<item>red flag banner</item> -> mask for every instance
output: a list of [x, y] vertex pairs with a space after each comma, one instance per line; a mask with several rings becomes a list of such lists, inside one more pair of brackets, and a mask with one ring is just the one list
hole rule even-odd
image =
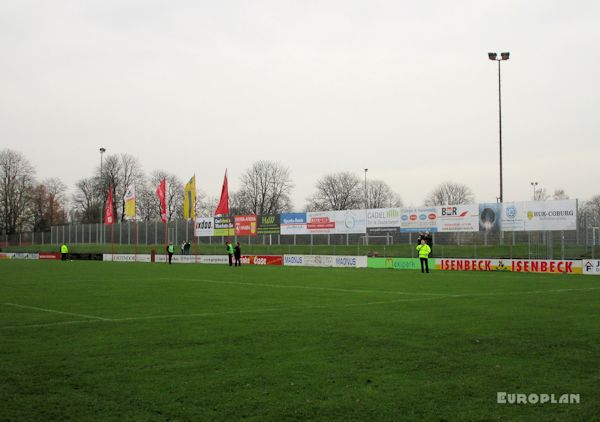
[[112, 186], [110, 186], [109, 189], [108, 199], [106, 205], [104, 223], [106, 225], [110, 225], [114, 224], [114, 218], [113, 199]]
[[215, 211], [215, 215], [228, 215], [229, 213], [228, 187], [227, 175], [227, 171], [226, 171], [222, 188], [220, 200], [218, 205]]
[[167, 220], [166, 215], [166, 180], [167, 179], [163, 178], [156, 190], [156, 194], [160, 201], [161, 213], [161, 219], [164, 224]]

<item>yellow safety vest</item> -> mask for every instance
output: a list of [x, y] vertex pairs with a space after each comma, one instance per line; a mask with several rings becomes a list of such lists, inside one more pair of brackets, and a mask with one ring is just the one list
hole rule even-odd
[[429, 245], [425, 244], [421, 245], [417, 245], [416, 249], [419, 253], [419, 258], [428, 258], [428, 256], [431, 252], [431, 249]]
[[62, 244], [64, 245], [61, 245], [61, 253], [68, 253], [68, 248], [66, 244]]

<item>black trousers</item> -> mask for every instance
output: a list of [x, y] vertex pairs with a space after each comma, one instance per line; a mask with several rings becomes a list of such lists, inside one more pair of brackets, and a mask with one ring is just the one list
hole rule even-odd
[[172, 252], [168, 252], [169, 262], [168, 260], [169, 264], [171, 264], [173, 254]]
[[67, 260], [67, 253], [61, 253], [61, 260], [63, 261]]
[[428, 258], [420, 258], [421, 270], [422, 273], [425, 272], [429, 273], [428, 262]]
[[234, 265], [237, 266], [241, 266], [241, 256], [237, 255], [235, 255], [234, 258], [235, 258], [235, 262]]
[[233, 266], [233, 254], [228, 254], [229, 266]]

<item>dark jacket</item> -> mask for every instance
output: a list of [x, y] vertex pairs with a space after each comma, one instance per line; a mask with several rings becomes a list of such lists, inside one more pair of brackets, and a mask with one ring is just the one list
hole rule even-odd
[[238, 258], [242, 257], [241, 256], [241, 247], [237, 245], [234, 248], [234, 256]]

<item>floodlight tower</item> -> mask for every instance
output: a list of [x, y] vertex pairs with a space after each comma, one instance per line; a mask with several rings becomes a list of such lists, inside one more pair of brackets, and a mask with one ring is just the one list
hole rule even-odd
[[501, 52], [499, 59], [497, 53], [489, 52], [488, 56], [490, 60], [498, 62], [498, 76], [499, 110], [499, 167], [500, 189], [500, 197], [499, 195], [500, 202], [503, 202], [503, 175], [502, 152], [502, 119], [501, 96], [501, 62], [509, 59], [510, 52]]

